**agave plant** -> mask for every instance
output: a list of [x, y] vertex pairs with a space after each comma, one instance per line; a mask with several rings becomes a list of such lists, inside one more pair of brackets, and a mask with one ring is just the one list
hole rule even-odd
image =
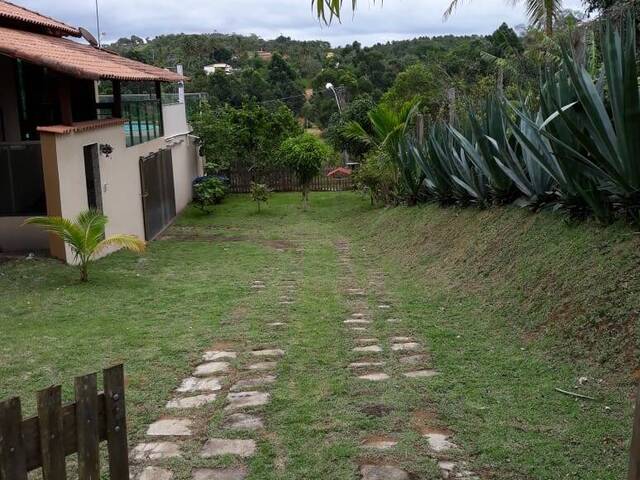
[[454, 140], [451, 150], [451, 155], [453, 159], [452, 165], [454, 169], [452, 177], [455, 183], [462, 187], [468, 196], [469, 201], [476, 204], [481, 207], [487, 207], [490, 201], [489, 180], [480, 166], [484, 161], [482, 154], [476, 145], [472, 144], [467, 137], [454, 127], [448, 126]]
[[[515, 141], [515, 146], [510, 142], [500, 144], [492, 139], [492, 144], [496, 153], [495, 160], [498, 165], [512, 181], [524, 196], [525, 201], [520, 203], [527, 207], [538, 208], [548, 203], [552, 196], [553, 178], [546, 166], [556, 163], [549, 141], [540, 133], [538, 126], [543, 122], [540, 114], [535, 115], [526, 109], [526, 105], [522, 109], [517, 111], [519, 118], [513, 119], [509, 112], [505, 111], [504, 116]], [[506, 109], [506, 105], [501, 108]]]
[[107, 217], [93, 209], [80, 213], [74, 221], [60, 217], [33, 217], [28, 219], [23, 223], [42, 226], [47, 231], [59, 237], [70, 247], [80, 271], [80, 280], [84, 282], [88, 281], [88, 271], [89, 265], [101, 253], [109, 247], [117, 247], [140, 253], [145, 250], [145, 243], [134, 235], [120, 234], [104, 237], [105, 228], [108, 221]]
[[640, 216], [640, 112], [640, 98], [636, 62], [636, 37], [634, 20], [630, 15], [621, 32], [608, 22], [604, 28], [602, 46], [607, 96], [586, 69], [572, 58], [568, 49], [564, 48], [564, 72], [569, 78], [577, 99], [576, 107], [581, 113], [579, 122], [567, 109], [557, 108], [547, 123], [550, 128], [560, 123], [570, 133], [581, 148], [573, 148], [552, 132], [550, 138], [571, 152], [573, 158], [589, 171], [590, 176], [597, 180], [599, 188], [610, 194], [617, 205], [625, 209], [637, 220]]
[[[610, 220], [610, 203], [600, 186], [605, 179], [601, 172], [581, 160], [587, 152], [578, 138], [587, 134], [584, 112], [581, 108], [577, 93], [570, 78], [558, 72], [547, 71], [540, 89], [541, 114], [546, 120], [534, 126], [551, 141], [552, 157], [535, 157], [540, 160], [552, 160], [544, 164], [557, 184], [560, 203], [572, 216], [584, 216], [590, 209], [600, 221], [606, 222]], [[602, 90], [594, 83], [599, 95], [603, 95]], [[527, 122], [527, 118], [521, 115], [520, 118]]]
[[451, 136], [445, 125], [441, 124], [436, 124], [430, 130], [425, 142], [421, 145], [416, 144], [414, 147], [416, 150], [416, 162], [421, 169], [425, 177], [425, 183], [429, 194], [440, 203], [444, 205], [452, 203], [456, 200], [455, 191], [462, 188], [453, 181], [453, 160], [450, 153], [452, 146]]
[[493, 96], [487, 99], [485, 106], [485, 111], [482, 117], [472, 112], [469, 115], [469, 123], [472, 134], [470, 142], [465, 138], [460, 138], [461, 145], [467, 150], [476, 167], [487, 179], [492, 197], [500, 203], [505, 203], [513, 200], [516, 194], [513, 181], [496, 162], [496, 144], [498, 148], [498, 153], [505, 150], [509, 142], [509, 137], [504, 112], [497, 97]]

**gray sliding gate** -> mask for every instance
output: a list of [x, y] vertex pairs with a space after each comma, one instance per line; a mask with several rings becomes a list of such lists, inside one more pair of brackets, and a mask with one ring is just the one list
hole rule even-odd
[[172, 154], [170, 149], [165, 149], [140, 159], [140, 165], [143, 209], [144, 213], [145, 235], [147, 240], [152, 240], [162, 232], [170, 223], [176, 215], [175, 193], [173, 173]]

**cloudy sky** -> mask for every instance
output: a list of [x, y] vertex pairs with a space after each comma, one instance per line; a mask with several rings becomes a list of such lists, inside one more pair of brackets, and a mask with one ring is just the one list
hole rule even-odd
[[[145, 38], [167, 33], [202, 33], [211, 32], [256, 34], [265, 38], [274, 38], [281, 34], [297, 39], [324, 39], [337, 46], [357, 40], [366, 45], [389, 40], [447, 34], [483, 34], [493, 32], [503, 21], [514, 26], [527, 22], [523, 7], [512, 7], [507, 0], [477, 0], [465, 2], [447, 22], [443, 22], [442, 14], [450, 0], [384, 0], [384, 5], [361, 0], [354, 17], [349, 11], [341, 23], [335, 23], [328, 27], [320, 24], [314, 17], [308, 0], [99, 0], [100, 6], [101, 29], [106, 42], [134, 34]], [[12, 0], [19, 4], [78, 26], [84, 26], [92, 32], [96, 31], [94, 0]], [[564, 0], [565, 8], [581, 8], [581, 0]]]

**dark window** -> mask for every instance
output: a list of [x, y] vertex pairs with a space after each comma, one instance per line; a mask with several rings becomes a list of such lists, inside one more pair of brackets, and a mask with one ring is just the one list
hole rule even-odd
[[101, 184], [99, 164], [98, 145], [96, 144], [84, 146], [84, 161], [86, 182], [88, 203], [89, 208], [93, 210], [102, 211], [102, 207]]
[[25, 142], [23, 143], [0, 143], [0, 216], [46, 215], [46, 206], [40, 144], [39, 142]]

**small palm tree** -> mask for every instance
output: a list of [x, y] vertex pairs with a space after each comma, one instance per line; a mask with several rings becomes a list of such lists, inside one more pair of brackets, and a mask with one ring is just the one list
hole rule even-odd
[[56, 235], [69, 245], [80, 270], [80, 280], [84, 282], [88, 281], [88, 266], [102, 252], [108, 247], [114, 246], [140, 253], [145, 250], [145, 242], [133, 235], [123, 234], [117, 234], [104, 238], [104, 232], [108, 219], [105, 215], [93, 210], [89, 210], [80, 213], [74, 221], [60, 217], [33, 217], [28, 219], [23, 223], [42, 226], [45, 230]]

